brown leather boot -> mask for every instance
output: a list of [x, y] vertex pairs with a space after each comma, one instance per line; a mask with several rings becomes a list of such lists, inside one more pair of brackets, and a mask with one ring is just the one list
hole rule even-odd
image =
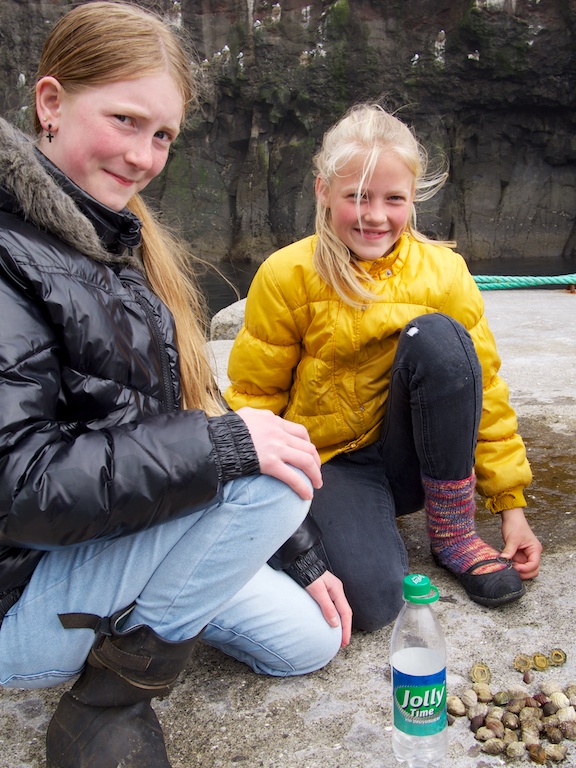
[[49, 725], [47, 735], [47, 768], [135, 768], [171, 768], [166, 751], [162, 729], [150, 704], [151, 698], [168, 695], [189, 657], [197, 637], [176, 643], [163, 639], [148, 626], [139, 625], [122, 632], [117, 629], [118, 624], [132, 608], [104, 618], [88, 614], [64, 614], [59, 617], [66, 628], [91, 627], [96, 633], [96, 639], [88, 657], [84, 670], [70, 691], [63, 695]]

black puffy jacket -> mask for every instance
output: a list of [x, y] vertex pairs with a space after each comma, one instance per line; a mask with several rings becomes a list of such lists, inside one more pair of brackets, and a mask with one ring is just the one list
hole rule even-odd
[[[152, 291], [134, 250], [140, 243], [140, 221], [127, 210], [116, 213], [93, 200], [58, 171], [23, 135], [0, 119], [0, 592], [26, 583], [44, 551], [128, 534], [179, 516], [214, 499], [222, 482], [258, 471], [258, 461], [250, 435], [242, 419], [232, 413], [209, 418], [200, 410], [180, 411], [179, 370], [172, 315]], [[305, 527], [287, 547], [290, 559], [305, 554], [316, 540], [315, 530]]]

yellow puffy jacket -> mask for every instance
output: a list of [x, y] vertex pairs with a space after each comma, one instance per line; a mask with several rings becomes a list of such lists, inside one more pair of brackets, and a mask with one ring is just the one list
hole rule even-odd
[[508, 385], [499, 377], [500, 359], [484, 313], [483, 299], [462, 257], [445, 246], [420, 243], [404, 233], [391, 254], [376, 261], [363, 264], [374, 280], [375, 301], [357, 309], [347, 304], [317, 275], [312, 262], [317, 236], [307, 237], [272, 254], [258, 269], [247, 298], [244, 325], [236, 339], [230, 356], [228, 373], [231, 383], [224, 396], [234, 410], [246, 405], [268, 410], [305, 426], [324, 463], [338, 453], [354, 451], [375, 441], [379, 436], [387, 399], [391, 368], [400, 332], [413, 317], [438, 311], [456, 318], [471, 334], [483, 371], [483, 410], [476, 453], [477, 486], [493, 513], [526, 504], [522, 491], [532, 479], [522, 438], [517, 434], [517, 419], [508, 399]]

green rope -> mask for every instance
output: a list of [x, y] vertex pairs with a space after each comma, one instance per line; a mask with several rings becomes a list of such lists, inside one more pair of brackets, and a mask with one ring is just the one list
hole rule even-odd
[[552, 284], [569, 285], [576, 284], [576, 274], [567, 274], [569, 275], [549, 276], [502, 276], [476, 275], [472, 277], [478, 285], [480, 290], [494, 290], [527, 287], [541, 285]]

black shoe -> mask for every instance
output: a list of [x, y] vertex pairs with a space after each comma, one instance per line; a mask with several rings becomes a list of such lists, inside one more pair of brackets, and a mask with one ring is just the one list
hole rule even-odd
[[[478, 562], [462, 573], [455, 573], [440, 561], [437, 555], [432, 551], [433, 558], [436, 564], [450, 571], [462, 585], [471, 600], [485, 606], [492, 607], [503, 605], [515, 601], [524, 595], [526, 591], [524, 584], [519, 574], [513, 567], [512, 561], [498, 556]], [[480, 567], [492, 563], [500, 563], [506, 565], [502, 569], [488, 573], [480, 574], [473, 573]]]

